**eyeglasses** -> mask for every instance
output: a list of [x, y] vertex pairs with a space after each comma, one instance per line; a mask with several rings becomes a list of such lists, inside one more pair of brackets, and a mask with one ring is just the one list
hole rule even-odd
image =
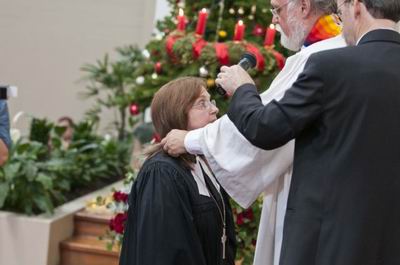
[[291, 2], [290, 0], [288, 1], [284, 4], [278, 7], [270, 9], [270, 13], [271, 12], [273, 16], [278, 18], [280, 17], [280, 13], [281, 9], [290, 3]]
[[197, 103], [193, 105], [193, 108], [202, 109], [200, 110], [211, 109], [212, 107], [216, 107], [216, 101], [214, 100], [202, 100]]

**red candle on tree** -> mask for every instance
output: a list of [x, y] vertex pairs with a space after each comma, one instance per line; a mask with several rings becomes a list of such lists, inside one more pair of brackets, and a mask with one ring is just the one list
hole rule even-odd
[[185, 19], [183, 8], [182, 10], [180, 7], [179, 12], [177, 19], [178, 22], [177, 26], [177, 30], [184, 31], [185, 31], [186, 23], [186, 17]]
[[276, 32], [275, 26], [272, 23], [268, 29], [267, 29], [264, 42], [264, 46], [272, 46], [274, 43]]
[[201, 35], [203, 35], [205, 31], [206, 25], [208, 14], [206, 9], [204, 8], [199, 12], [198, 16], [198, 20], [196, 30], [196, 34]]
[[234, 41], [242, 41], [244, 36], [245, 30], [245, 26], [242, 20], [239, 20], [235, 27], [234, 37]]

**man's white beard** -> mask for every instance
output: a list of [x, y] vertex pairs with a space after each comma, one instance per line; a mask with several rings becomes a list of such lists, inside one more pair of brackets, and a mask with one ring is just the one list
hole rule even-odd
[[281, 35], [281, 39], [280, 39], [282, 46], [292, 51], [299, 51], [303, 45], [306, 37], [306, 35], [305, 31], [299, 23], [290, 18], [288, 20], [288, 25], [291, 27], [292, 31], [292, 37], [290, 38], [283, 32], [279, 24], [277, 25], [276, 26], [277, 30], [279, 31]]

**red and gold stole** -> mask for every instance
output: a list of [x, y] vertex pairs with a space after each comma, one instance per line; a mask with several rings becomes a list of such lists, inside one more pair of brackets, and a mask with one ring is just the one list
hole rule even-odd
[[325, 15], [318, 19], [313, 28], [307, 37], [304, 44], [306, 47], [317, 42], [334, 37], [340, 34], [342, 30], [342, 28], [340, 24], [339, 19], [336, 15]]

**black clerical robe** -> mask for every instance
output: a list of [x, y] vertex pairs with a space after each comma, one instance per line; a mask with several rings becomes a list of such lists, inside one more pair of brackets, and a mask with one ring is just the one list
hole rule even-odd
[[[131, 190], [129, 201], [128, 221], [126, 226], [120, 259], [120, 265], [234, 265], [235, 249], [235, 236], [233, 218], [227, 194], [221, 189], [226, 208], [227, 241], [226, 246], [226, 259], [222, 261], [222, 246], [221, 242], [222, 224], [221, 217], [215, 201], [210, 197], [199, 194], [199, 190], [195, 180], [189, 169], [183, 166], [180, 160], [168, 156], [160, 153], [145, 162]], [[218, 205], [223, 205], [214, 185], [208, 185], [208, 190], [217, 197]]]

